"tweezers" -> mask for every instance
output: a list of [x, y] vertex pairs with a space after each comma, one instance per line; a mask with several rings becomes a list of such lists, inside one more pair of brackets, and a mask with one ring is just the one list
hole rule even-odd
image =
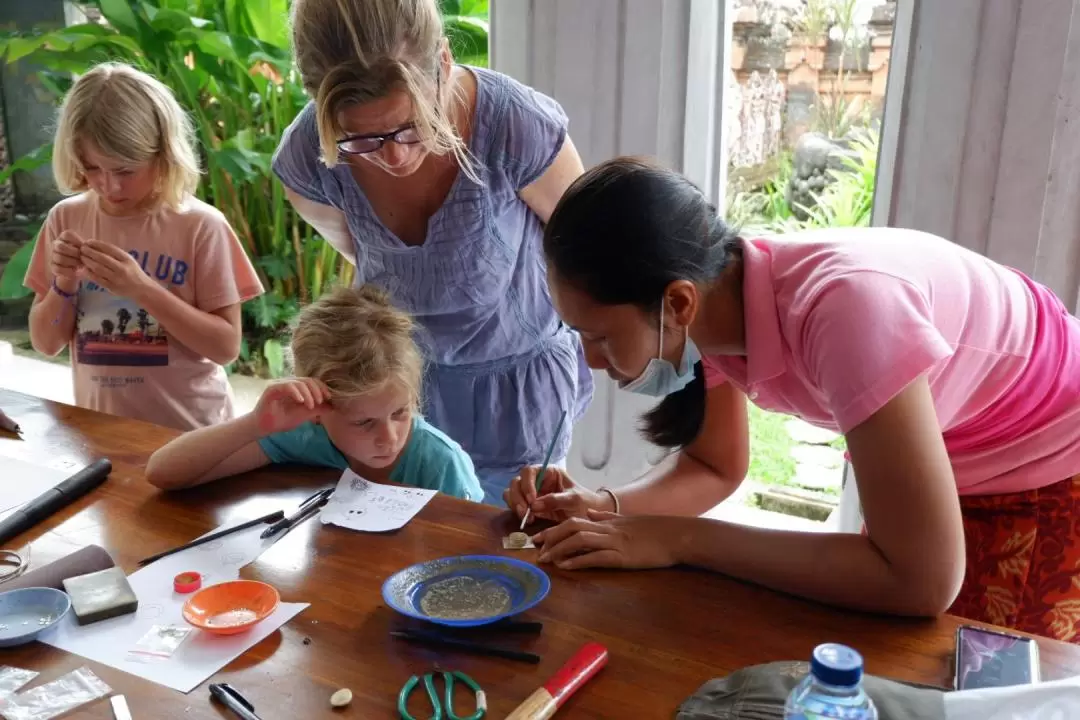
[[471, 631], [498, 632], [503, 632], [519, 634], [541, 634], [543, 627], [543, 623], [539, 622], [512, 620], [507, 619], [489, 625], [470, 628]]
[[540, 656], [533, 653], [519, 651], [482, 643], [455, 638], [436, 632], [414, 629], [390, 631], [391, 636], [397, 638], [420, 644], [450, 648], [473, 654], [498, 657], [525, 662], [538, 665], [541, 660]]

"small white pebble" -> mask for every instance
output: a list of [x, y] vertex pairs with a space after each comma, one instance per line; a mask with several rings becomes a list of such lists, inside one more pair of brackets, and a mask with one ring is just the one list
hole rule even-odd
[[331, 706], [337, 708], [346, 706], [352, 701], [353, 695], [350, 689], [344, 688], [337, 691], [331, 696], [330, 701]]

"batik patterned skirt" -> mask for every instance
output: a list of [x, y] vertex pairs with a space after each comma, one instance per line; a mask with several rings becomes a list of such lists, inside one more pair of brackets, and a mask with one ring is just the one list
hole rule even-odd
[[1002, 495], [961, 497], [967, 560], [965, 579], [959, 595], [949, 612], [964, 617], [1080, 645], [1080, 475], [1036, 490]]

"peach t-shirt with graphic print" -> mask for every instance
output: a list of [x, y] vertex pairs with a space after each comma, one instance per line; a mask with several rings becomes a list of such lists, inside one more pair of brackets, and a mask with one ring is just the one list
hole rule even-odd
[[[85, 278], [78, 289], [75, 332], [70, 342], [76, 404], [86, 408], [187, 430], [222, 422], [233, 417], [233, 396], [223, 367], [184, 346], [133, 300], [115, 295]], [[260, 295], [264, 289], [230, 225], [220, 211], [190, 195], [178, 211], [163, 205], [145, 213], [121, 217], [105, 214], [92, 191], [63, 200], [52, 208], [41, 232], [24, 283], [39, 296], [50, 292], [52, 281], [48, 260], [54, 240], [65, 230], [76, 232], [82, 238], [110, 242], [128, 252], [152, 278], [185, 302], [205, 312], [213, 312]]]

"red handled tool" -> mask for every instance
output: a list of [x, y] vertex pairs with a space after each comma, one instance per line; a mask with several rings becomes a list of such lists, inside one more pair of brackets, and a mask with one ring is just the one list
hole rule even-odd
[[547, 720], [580, 688], [607, 664], [608, 656], [607, 648], [597, 643], [587, 643], [543, 686], [539, 688], [508, 716], [505, 720]]

